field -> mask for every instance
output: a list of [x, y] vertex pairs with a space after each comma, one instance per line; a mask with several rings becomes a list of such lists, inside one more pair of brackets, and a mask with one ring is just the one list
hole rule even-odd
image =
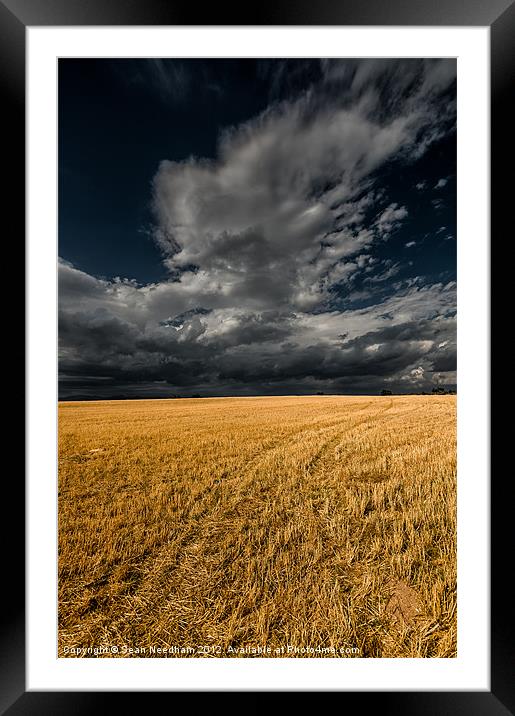
[[376, 397], [312, 396], [302, 397], [188, 399], [59, 403], [59, 656], [78, 656], [89, 646], [97, 656], [274, 657], [456, 657], [456, 396], [410, 396]]

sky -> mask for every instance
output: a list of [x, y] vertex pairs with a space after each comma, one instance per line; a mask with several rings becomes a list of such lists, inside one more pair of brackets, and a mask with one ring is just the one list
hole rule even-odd
[[59, 201], [58, 214], [59, 399], [89, 399], [236, 395], [359, 394], [430, 392], [434, 388], [456, 389], [456, 62], [452, 59], [59, 59]]

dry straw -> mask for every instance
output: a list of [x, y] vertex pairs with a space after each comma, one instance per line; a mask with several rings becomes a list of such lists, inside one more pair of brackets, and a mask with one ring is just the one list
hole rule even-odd
[[[452, 657], [456, 655], [456, 398], [452, 396], [361, 397], [321, 396], [299, 397], [60, 403], [59, 415], [59, 655], [70, 655], [72, 648], [124, 646], [117, 656], [132, 655], [126, 649], [194, 647], [186, 656], [250, 656], [252, 647], [336, 647], [319, 654], [325, 657]], [[199, 654], [196, 647], [209, 647]]]

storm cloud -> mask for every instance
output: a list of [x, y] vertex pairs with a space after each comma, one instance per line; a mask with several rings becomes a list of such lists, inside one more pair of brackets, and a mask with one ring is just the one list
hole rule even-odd
[[[153, 239], [160, 251], [167, 278], [143, 285], [130, 279], [95, 277], [62, 258], [59, 263], [59, 324], [61, 396], [178, 395], [200, 392], [205, 395], [300, 392], [375, 392], [385, 387], [400, 391], [427, 390], [437, 384], [456, 384], [456, 282], [422, 275], [409, 276], [409, 265], [388, 256], [388, 247], [413, 215], [403, 196], [392, 195], [384, 173], [413, 165], [439, 140], [455, 129], [455, 61], [373, 61], [321, 61], [317, 79], [292, 96], [275, 100], [257, 117], [221, 130], [216, 158], [193, 155], [183, 160], [162, 160], [152, 180]], [[286, 71], [277, 65], [277, 87]]]

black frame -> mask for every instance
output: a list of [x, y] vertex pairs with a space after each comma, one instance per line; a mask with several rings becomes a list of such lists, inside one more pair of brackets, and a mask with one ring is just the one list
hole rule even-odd
[[[0, 0], [0, 89], [3, 102], [2, 122], [4, 130], [3, 171], [8, 180], [4, 225], [20, 259], [24, 263], [25, 167], [25, 27], [30, 26], [95, 25], [318, 25], [491, 26], [491, 246], [505, 238], [510, 240], [513, 166], [513, 130], [515, 114], [509, 102], [515, 86], [515, 0], [410, 0], [316, 0], [277, 0], [235, 12], [230, 6], [211, 3], [204, 8], [181, 0]], [[511, 565], [513, 540], [510, 474], [506, 471], [499, 480], [491, 480], [492, 517], [491, 522], [491, 692], [339, 692], [343, 708], [374, 709], [403, 716], [480, 715], [504, 716], [515, 713], [513, 626], [513, 598], [505, 574]], [[15, 716], [23, 714], [88, 714], [101, 708], [119, 708], [122, 695], [128, 696], [128, 704], [122, 707], [129, 712], [149, 709], [151, 693], [25, 691], [24, 535], [21, 528], [25, 518], [24, 486], [22, 480], [7, 472], [3, 483], [10, 482], [9, 510], [19, 526], [17, 535], [3, 552], [3, 572], [8, 601], [0, 614], [0, 712]], [[265, 691], [245, 695], [245, 712], [256, 712], [265, 706]], [[196, 696], [209, 696], [201, 710], [228, 704], [224, 693], [196, 692]], [[15, 337], [11, 345], [24, 346], [22, 322], [9, 318], [8, 334]], [[508, 423], [502, 415], [496, 422], [497, 450], [505, 441]], [[291, 695], [280, 692], [273, 694], [274, 705], [291, 706]], [[491, 295], [491, 309], [504, 305], [500, 281], [497, 293]], [[320, 707], [320, 694], [314, 694], [313, 707]], [[309, 708], [311, 697], [306, 692], [304, 708]]]

